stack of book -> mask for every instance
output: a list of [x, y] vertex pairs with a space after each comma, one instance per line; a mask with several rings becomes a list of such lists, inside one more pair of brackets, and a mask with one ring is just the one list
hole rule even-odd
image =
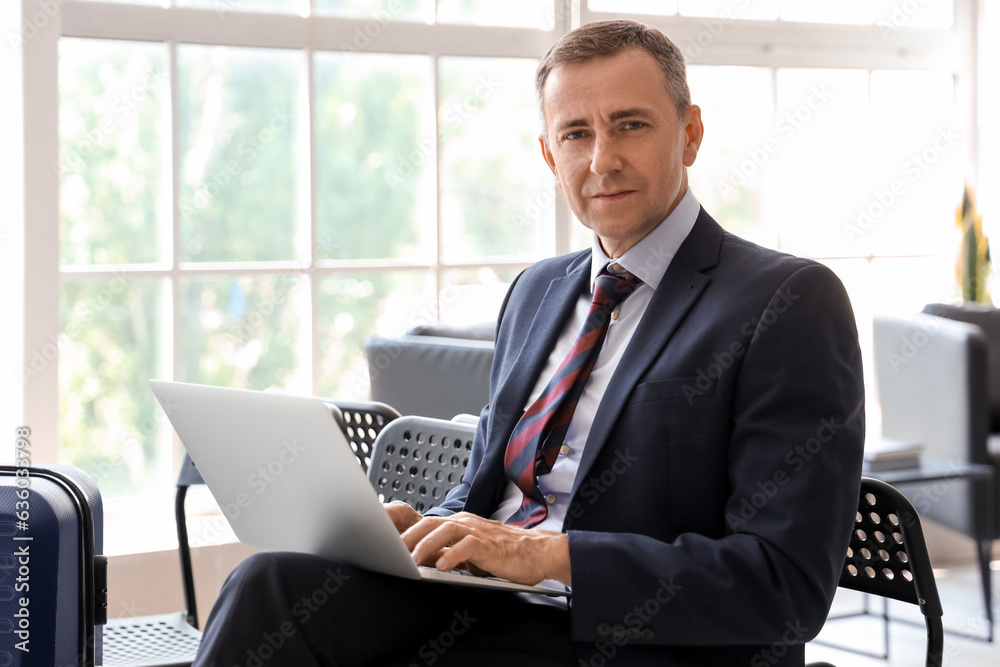
[[918, 467], [920, 463], [920, 457], [923, 446], [918, 443], [882, 437], [872, 442], [866, 443], [864, 455], [864, 470], [879, 471], [892, 470]]

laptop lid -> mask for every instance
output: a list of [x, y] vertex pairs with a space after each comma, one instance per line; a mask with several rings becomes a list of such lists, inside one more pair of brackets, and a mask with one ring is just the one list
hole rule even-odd
[[338, 425], [343, 421], [336, 408], [315, 397], [152, 380], [150, 387], [241, 543], [268, 550], [305, 552], [329, 557], [361, 568], [410, 579], [425, 579], [463, 585], [565, 596], [567, 591], [417, 567]]

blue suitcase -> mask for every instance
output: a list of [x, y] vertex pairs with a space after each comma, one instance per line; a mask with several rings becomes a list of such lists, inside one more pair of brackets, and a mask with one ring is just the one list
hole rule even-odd
[[[18, 467], [0, 465], [0, 665], [43, 667], [93, 667], [102, 663], [101, 628], [107, 618], [107, 560], [102, 554], [102, 502], [98, 488], [91, 478], [76, 467], [51, 465]], [[27, 464], [26, 455], [19, 450], [17, 464]]]

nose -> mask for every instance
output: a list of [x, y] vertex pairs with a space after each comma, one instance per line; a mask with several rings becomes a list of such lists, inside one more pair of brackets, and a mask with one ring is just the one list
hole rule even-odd
[[591, 164], [591, 170], [595, 175], [602, 176], [619, 171], [623, 168], [623, 161], [617, 143], [613, 137], [601, 134], [597, 136], [593, 143], [593, 150]]

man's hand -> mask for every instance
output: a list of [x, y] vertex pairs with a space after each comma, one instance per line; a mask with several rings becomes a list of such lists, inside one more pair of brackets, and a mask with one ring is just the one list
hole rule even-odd
[[424, 517], [406, 503], [398, 500], [383, 505], [393, 522], [400, 535], [409, 528], [419, 522]]
[[402, 537], [417, 564], [431, 566], [444, 571], [464, 566], [474, 572], [480, 570], [517, 583], [533, 585], [545, 579], [553, 579], [571, 586], [571, 577], [568, 538], [564, 533], [544, 530], [518, 528], [472, 514], [463, 512], [449, 517], [424, 517], [402, 533]]

